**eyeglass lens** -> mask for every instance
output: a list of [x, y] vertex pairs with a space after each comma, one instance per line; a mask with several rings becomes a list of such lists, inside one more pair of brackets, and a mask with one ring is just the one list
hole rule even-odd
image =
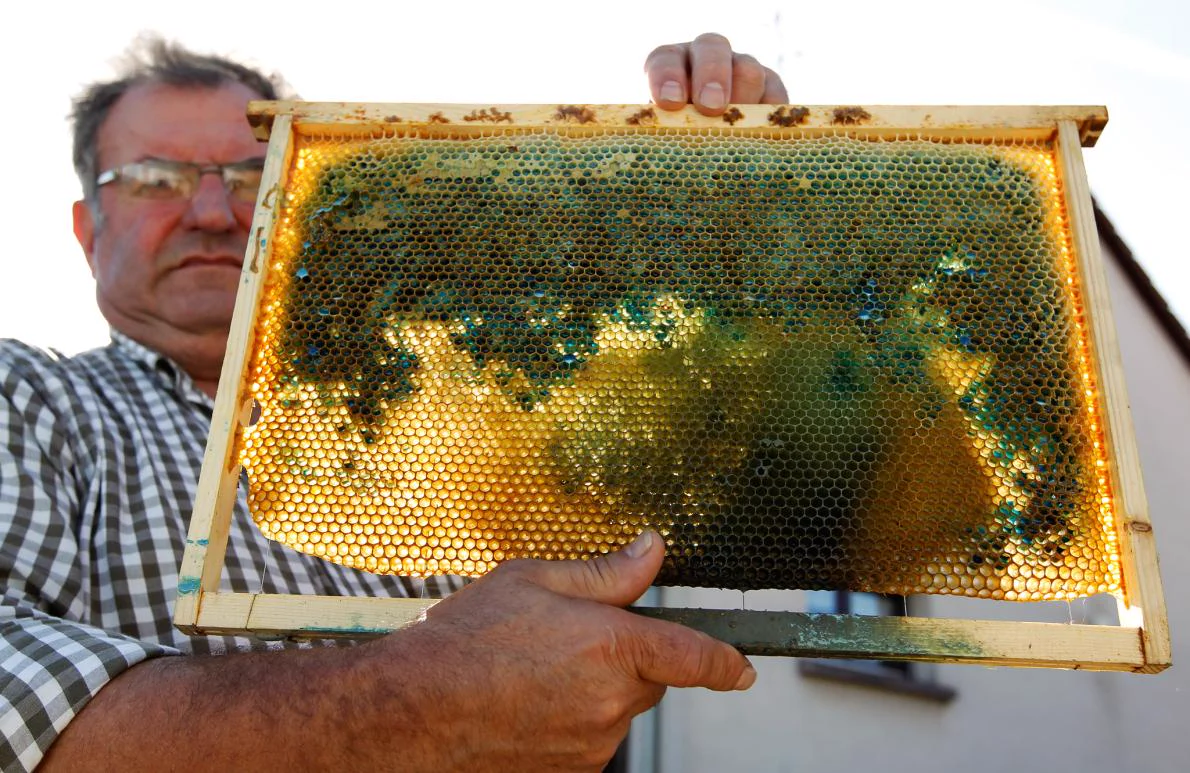
[[218, 172], [229, 196], [239, 202], [254, 203], [258, 192], [263, 170], [261, 161], [240, 162], [235, 164], [203, 166], [176, 162], [160, 161], [151, 159], [126, 165], [117, 169], [113, 181], [119, 181], [130, 194], [137, 197], [154, 199], [189, 198], [197, 191], [203, 174]]

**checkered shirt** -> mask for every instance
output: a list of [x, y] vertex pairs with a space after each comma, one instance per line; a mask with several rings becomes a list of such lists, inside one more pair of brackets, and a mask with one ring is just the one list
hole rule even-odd
[[[109, 346], [67, 358], [13, 341], [0, 342], [0, 667], [0, 770], [32, 770], [64, 727], [99, 689], [126, 669], [146, 659], [165, 655], [202, 654], [291, 646], [233, 637], [189, 637], [170, 624], [179, 568], [213, 404], [174, 363], [115, 332]], [[242, 490], [230, 532], [222, 585], [226, 590], [292, 594], [437, 596], [449, 591], [451, 580], [420, 582], [365, 574], [301, 554], [264, 538], [251, 522]]]

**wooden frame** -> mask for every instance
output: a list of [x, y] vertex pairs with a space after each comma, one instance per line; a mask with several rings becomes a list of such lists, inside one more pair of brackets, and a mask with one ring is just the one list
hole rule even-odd
[[417, 620], [434, 600], [322, 597], [220, 592], [219, 585], [239, 478], [237, 441], [250, 419], [252, 401], [245, 382], [258, 304], [270, 270], [273, 239], [296, 135], [384, 136], [397, 124], [429, 136], [448, 130], [453, 134], [490, 131], [495, 126], [550, 126], [575, 134], [602, 131], [608, 126], [747, 127], [754, 136], [844, 132], [865, 137], [915, 136], [972, 140], [1051, 140], [1058, 146], [1059, 169], [1086, 309], [1095, 375], [1100, 390], [1108, 447], [1110, 485], [1118, 503], [1117, 534], [1123, 571], [1119, 626], [1064, 625], [1018, 622], [682, 609], [639, 609], [639, 613], [684, 622], [734, 644], [746, 653], [1076, 668], [1154, 673], [1170, 665], [1170, 643], [1153, 534], [1150, 524], [1092, 208], [1079, 146], [1092, 146], [1106, 123], [1106, 110], [1094, 107], [980, 107], [736, 106], [720, 117], [706, 117], [690, 109], [668, 112], [641, 105], [502, 106], [261, 102], [250, 105], [250, 117], [259, 137], [270, 140], [261, 193], [250, 239], [179, 582], [175, 624], [190, 634], [249, 633], [265, 637], [368, 636], [382, 634]]

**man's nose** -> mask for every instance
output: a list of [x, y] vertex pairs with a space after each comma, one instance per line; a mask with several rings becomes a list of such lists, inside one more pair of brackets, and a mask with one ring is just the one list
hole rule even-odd
[[192, 227], [203, 230], [218, 232], [233, 230], [236, 224], [236, 219], [229, 196], [219, 173], [210, 172], [201, 175], [198, 185], [190, 200], [187, 215]]

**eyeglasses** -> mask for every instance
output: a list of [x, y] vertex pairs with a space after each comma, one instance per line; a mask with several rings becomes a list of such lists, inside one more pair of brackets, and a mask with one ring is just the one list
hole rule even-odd
[[156, 159], [147, 159], [126, 164], [101, 172], [96, 179], [98, 187], [117, 182], [126, 193], [139, 198], [165, 200], [191, 198], [198, 189], [202, 176], [209, 173], [220, 174], [227, 193], [235, 202], [255, 204], [263, 173], [264, 159], [254, 159], [228, 164], [202, 164]]

